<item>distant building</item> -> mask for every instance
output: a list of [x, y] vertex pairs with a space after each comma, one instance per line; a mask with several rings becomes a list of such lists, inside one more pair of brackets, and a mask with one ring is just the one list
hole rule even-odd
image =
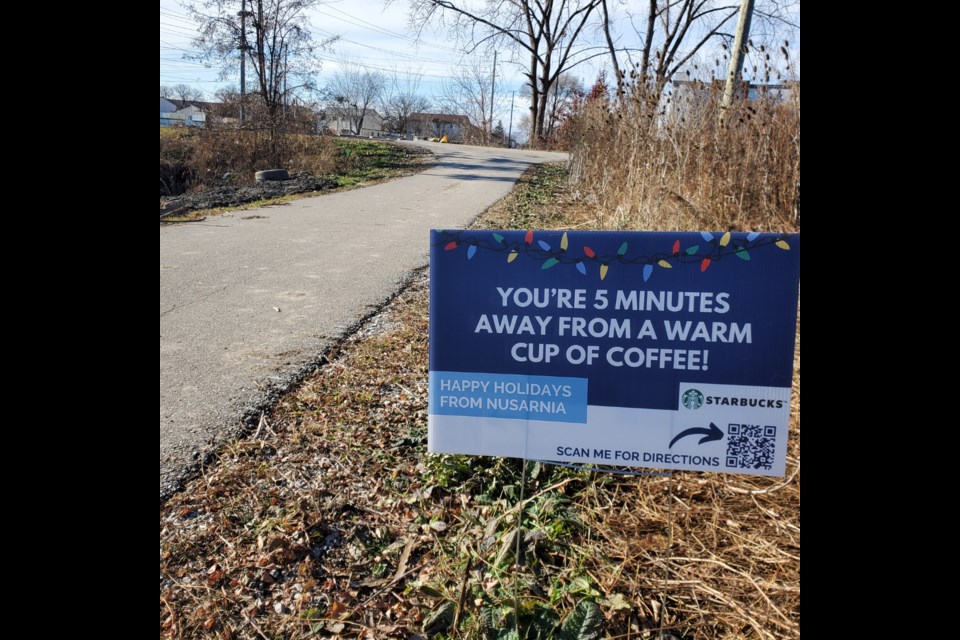
[[445, 134], [451, 142], [462, 142], [471, 126], [468, 117], [450, 114], [412, 113], [408, 120], [405, 135], [423, 138], [443, 137]]
[[766, 100], [775, 103], [783, 103], [788, 102], [799, 89], [799, 82], [787, 82], [789, 83], [766, 84], [749, 84], [747, 90], [747, 99], [753, 101]]
[[[715, 109], [724, 88], [724, 81], [720, 80], [705, 82], [694, 80], [673, 80], [665, 98], [669, 100], [667, 112], [673, 117], [682, 116], [692, 116], [701, 112], [705, 109]], [[800, 82], [794, 82], [771, 84], [759, 84], [742, 82], [738, 92], [740, 96], [745, 96], [748, 101], [755, 102], [764, 101], [771, 104], [787, 104], [799, 90]]]
[[195, 126], [199, 127], [206, 126], [207, 118], [206, 110], [203, 105], [208, 105], [212, 103], [188, 102], [168, 99], [160, 97], [160, 126], [167, 126], [179, 125], [184, 126]]
[[[185, 101], [160, 97], [160, 126], [171, 126], [214, 127], [226, 129], [239, 127], [241, 124], [239, 100], [229, 100], [225, 102]], [[280, 120], [288, 132], [317, 133], [323, 129], [322, 115], [310, 106], [294, 102], [281, 106]], [[256, 127], [268, 119], [259, 96], [248, 94], [246, 102], [246, 125]], [[374, 117], [364, 124], [364, 131], [370, 136], [379, 137], [376, 132], [379, 128], [379, 117], [374, 113]]]
[[[356, 130], [356, 121], [359, 116], [359, 112], [349, 107], [343, 108], [336, 106], [326, 108], [321, 117], [323, 128], [338, 135], [354, 135]], [[379, 113], [372, 109], [366, 109], [363, 113], [363, 119], [359, 136], [371, 138], [379, 138], [384, 136], [383, 120]]]

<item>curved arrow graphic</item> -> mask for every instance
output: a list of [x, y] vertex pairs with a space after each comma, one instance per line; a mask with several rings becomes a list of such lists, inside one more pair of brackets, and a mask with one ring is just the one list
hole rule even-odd
[[684, 430], [672, 439], [668, 448], [672, 448], [676, 442], [685, 437], [692, 435], [703, 435], [698, 444], [703, 444], [707, 442], [714, 441], [722, 439], [724, 434], [722, 430], [718, 428], [712, 421], [709, 428], [692, 428]]

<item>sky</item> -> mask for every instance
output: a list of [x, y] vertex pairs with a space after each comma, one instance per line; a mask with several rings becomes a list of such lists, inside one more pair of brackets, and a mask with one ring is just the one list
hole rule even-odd
[[[331, 51], [319, 54], [324, 64], [315, 84], [323, 86], [343, 59], [389, 75], [409, 73], [421, 76], [420, 91], [429, 98], [439, 104], [444, 85], [460, 74], [463, 52], [444, 30], [425, 29], [419, 42], [408, 26], [407, 16], [408, 2], [399, 0], [385, 6], [383, 0], [330, 0], [311, 11], [310, 20], [317, 40], [337, 34], [340, 38]], [[195, 51], [192, 40], [196, 35], [196, 27], [178, 0], [160, 0], [160, 84], [187, 84], [200, 90], [211, 100], [218, 87], [239, 84], [239, 65], [230, 69], [231, 79], [220, 79], [221, 69], [185, 58]], [[497, 94], [516, 92], [515, 107], [523, 113], [527, 105], [521, 96], [523, 59], [501, 48], [497, 68]], [[608, 60], [601, 56], [572, 70], [586, 86], [590, 86]], [[616, 29], [624, 46], [638, 46], [639, 38], [625, 16]], [[788, 30], [784, 37], [790, 40], [791, 57], [799, 69], [799, 31]], [[624, 0], [626, 8], [636, 4], [636, 16], [643, 16], [641, 0]], [[498, 117], [505, 118], [510, 108], [510, 100], [500, 102]], [[799, 2], [789, 15], [799, 25]], [[492, 67], [492, 62], [486, 54], [472, 57]], [[704, 60], [716, 57], [716, 50], [704, 52]], [[600, 34], [590, 34], [599, 46]], [[639, 27], [643, 17], [633, 20]]]
[[[340, 60], [346, 59], [392, 75], [396, 72], [422, 75], [421, 88], [427, 95], [441, 95], [441, 84], [458, 76], [458, 65], [463, 56], [460, 48], [443, 33], [426, 33], [420, 42], [407, 28], [407, 3], [401, 0], [384, 8], [383, 0], [333, 0], [320, 6], [311, 13], [311, 22], [317, 40], [334, 35], [341, 36], [332, 51], [320, 53], [323, 66], [316, 83], [322, 87], [325, 77], [337, 70]], [[177, 0], [160, 0], [160, 84], [187, 83], [211, 96], [221, 85], [238, 83], [238, 69], [232, 82], [219, 80], [220, 68], [209, 68], [200, 63], [182, 59], [196, 48], [190, 43], [196, 32], [194, 24]], [[518, 90], [520, 86], [519, 68], [500, 58], [497, 84], [507, 91]]]

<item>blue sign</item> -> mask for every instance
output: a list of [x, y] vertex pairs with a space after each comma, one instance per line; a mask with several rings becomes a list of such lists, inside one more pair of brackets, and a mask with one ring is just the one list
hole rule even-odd
[[433, 411], [438, 415], [484, 416], [489, 417], [585, 423], [587, 414], [587, 380], [583, 378], [566, 378], [558, 377], [435, 371], [430, 371], [430, 389], [437, 392]]
[[464, 453], [637, 466], [776, 475], [784, 474], [800, 272], [800, 236], [776, 234], [505, 231], [446, 231], [431, 233], [431, 289], [429, 446], [432, 452]]

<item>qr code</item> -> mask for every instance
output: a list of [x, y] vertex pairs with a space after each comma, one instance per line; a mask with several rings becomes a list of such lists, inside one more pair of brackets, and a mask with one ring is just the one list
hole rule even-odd
[[772, 469], [776, 446], [777, 426], [769, 426], [729, 423], [727, 430], [727, 441], [726, 466], [744, 469]]

